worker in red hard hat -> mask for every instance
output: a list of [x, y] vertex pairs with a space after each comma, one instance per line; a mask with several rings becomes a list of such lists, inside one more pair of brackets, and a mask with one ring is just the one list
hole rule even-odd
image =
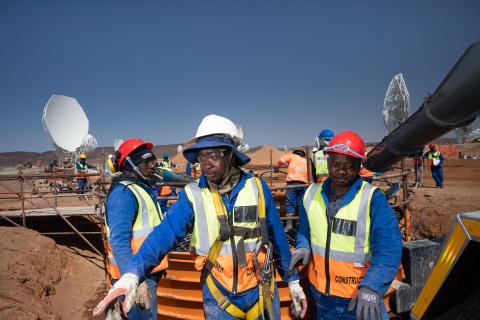
[[[136, 253], [149, 233], [163, 220], [163, 214], [157, 196], [158, 189], [154, 184], [155, 168], [158, 162], [152, 151], [152, 144], [141, 139], [133, 138], [124, 141], [119, 147], [111, 161], [113, 171], [120, 172], [113, 179], [106, 202], [106, 217], [105, 215], [108, 260], [107, 265], [107, 270], [114, 284], [123, 274], [127, 273], [127, 268], [132, 258]], [[142, 284], [142, 291], [151, 293], [145, 302], [151, 306], [148, 310], [136, 304], [128, 313], [128, 319], [157, 319], [157, 297], [156, 290], [159, 277], [168, 264], [165, 259], [146, 275], [146, 280]], [[112, 309], [107, 311], [106, 319], [120, 319], [119, 310]]]
[[308, 265], [307, 274], [310, 285], [311, 296], [316, 307], [316, 318], [321, 319], [388, 319], [388, 315], [382, 301], [383, 297], [399, 269], [402, 251], [402, 239], [396, 218], [391, 207], [382, 191], [364, 180], [359, 175], [362, 160], [365, 160], [365, 144], [359, 135], [351, 131], [345, 131], [336, 135], [324, 150], [328, 157], [327, 161], [329, 176], [325, 182], [312, 184], [306, 191], [299, 216], [299, 225], [296, 240], [296, 248], [292, 254], [290, 269], [293, 270], [301, 259], [304, 265]]
[[422, 157], [422, 159], [426, 159], [429, 166], [430, 166], [432, 177], [434, 180], [437, 188], [443, 188], [443, 182], [444, 178], [443, 173], [443, 169], [444, 157], [438, 149], [437, 151], [437, 145], [433, 143], [429, 144], [429, 150]]

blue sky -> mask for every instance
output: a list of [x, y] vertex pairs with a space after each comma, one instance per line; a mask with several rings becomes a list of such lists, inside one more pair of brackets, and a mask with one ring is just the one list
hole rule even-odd
[[292, 146], [312, 143], [315, 135], [323, 128], [358, 131], [367, 141], [379, 141], [386, 133], [381, 114], [385, 92], [392, 77], [402, 71], [411, 96], [412, 111], [417, 110], [426, 93], [435, 89], [469, 44], [480, 39], [480, 1], [154, 1], [46, 1], [1, 1], [0, 6], [0, 106], [2, 113], [0, 151], [44, 151], [52, 149], [42, 128], [41, 117], [44, 106], [53, 93], [76, 97], [90, 118], [90, 131], [102, 145], [112, 145], [115, 138], [141, 137], [157, 144], [181, 143], [193, 137], [203, 116], [213, 113], [229, 117], [243, 126], [246, 142], [252, 146], [267, 144]]

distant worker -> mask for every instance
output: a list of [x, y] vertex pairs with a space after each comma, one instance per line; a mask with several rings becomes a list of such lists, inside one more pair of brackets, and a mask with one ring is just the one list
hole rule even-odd
[[[278, 161], [278, 167], [284, 164], [288, 164], [286, 180], [287, 187], [285, 195], [286, 197], [286, 213], [287, 217], [292, 217], [295, 213], [295, 208], [299, 208], [302, 204], [302, 199], [306, 190], [306, 186], [294, 187], [297, 185], [303, 185], [308, 184], [306, 153], [304, 148], [297, 148], [291, 153], [284, 154]], [[285, 228], [285, 233], [293, 229], [293, 220], [287, 220]]]
[[304, 204], [300, 211], [298, 233], [296, 239], [296, 248], [292, 253], [292, 260], [290, 268], [294, 269], [297, 262], [303, 260], [303, 265], [308, 266], [307, 273], [311, 295], [315, 302], [317, 319], [389, 319], [383, 303], [383, 297], [399, 269], [402, 252], [402, 237], [393, 211], [382, 191], [359, 177], [360, 166], [364, 155], [364, 141], [353, 131], [346, 131], [336, 135], [324, 150], [328, 155], [328, 164], [329, 178], [323, 183], [312, 184], [305, 193]]
[[[167, 185], [162, 185], [159, 190], [159, 196], [164, 197], [169, 197], [174, 196], [176, 195], [175, 190], [175, 188]], [[159, 163], [159, 167], [163, 169], [168, 171], [173, 172], [173, 170], [170, 164], [169, 159], [169, 154], [164, 152], [163, 156], [163, 160]], [[167, 211], [169, 207], [168, 202], [169, 204], [169, 200], [163, 199], [159, 201], [163, 212], [167, 212]]]
[[432, 142], [429, 146], [430, 150], [425, 153], [422, 158], [427, 160], [428, 165], [430, 166], [432, 177], [434, 180], [437, 188], [443, 188], [443, 168], [444, 158], [440, 151], [437, 150], [437, 146]]
[[64, 168], [66, 168], [70, 166], [71, 165], [71, 161], [69, 157], [67, 156], [65, 156], [63, 160], [63, 164]]
[[[152, 144], [136, 138], [125, 140], [119, 147], [114, 160], [115, 166], [114, 170], [121, 172], [113, 180], [109, 190], [106, 205], [107, 246], [108, 260], [107, 269], [114, 285], [123, 274], [128, 273], [127, 268], [133, 256], [137, 252], [147, 236], [155, 226], [159, 225], [163, 218], [163, 214], [158, 203], [157, 191], [154, 185], [154, 178], [156, 162], [156, 158], [152, 151]], [[139, 306], [134, 306], [128, 314], [128, 319], [157, 319], [157, 297], [156, 290], [159, 278], [163, 271], [169, 264], [164, 260], [145, 276], [145, 283], [151, 296], [149, 311]], [[106, 319], [115, 319], [113, 314], [115, 311], [111, 310]]]
[[189, 183], [179, 195], [179, 199], [170, 209], [163, 222], [153, 230], [132, 260], [127, 271], [109, 292], [107, 296], [95, 309], [97, 314], [108, 302], [122, 294], [126, 295], [126, 311], [135, 297], [136, 289], [140, 279], [186, 236], [189, 230], [193, 230], [191, 245], [195, 258], [195, 268], [201, 272], [201, 280], [204, 314], [207, 320], [226, 319], [280, 319], [280, 302], [274, 276], [276, 272], [272, 264], [276, 264], [278, 273], [288, 285], [293, 300], [292, 311], [295, 316], [303, 318], [307, 307], [306, 297], [299, 283], [298, 274], [289, 274], [288, 269], [291, 255], [288, 243], [270, 191], [266, 183], [239, 168], [249, 162], [250, 158], [236, 148], [240, 143], [238, 130], [235, 124], [226, 118], [213, 115], [209, 115], [203, 119], [197, 131], [195, 144], [183, 151], [185, 158], [192, 163], [201, 162], [204, 172], [198, 183]]
[[[87, 170], [90, 169], [97, 170], [97, 167], [92, 165], [87, 164], [86, 162], [87, 156], [83, 153], [79, 155], [79, 157], [80, 161], [76, 162], [76, 166], [77, 174], [85, 174], [89, 171]], [[89, 186], [89, 181], [87, 176], [83, 176], [85, 177], [79, 177], [77, 178], [77, 182], [78, 192], [80, 199], [85, 199], [84, 195]]]
[[169, 155], [168, 153], [164, 153], [163, 155], [163, 159], [159, 164], [160, 167], [166, 169], [172, 170], [171, 167], [169, 160]]
[[328, 176], [327, 158], [323, 151], [324, 148], [329, 145], [329, 143], [334, 136], [334, 132], [329, 129], [323, 129], [315, 139], [314, 150], [311, 160], [312, 164], [312, 177], [315, 182], [321, 182], [325, 181]]

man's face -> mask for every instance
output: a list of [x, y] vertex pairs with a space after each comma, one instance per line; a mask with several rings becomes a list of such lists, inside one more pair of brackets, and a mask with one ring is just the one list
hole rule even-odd
[[157, 164], [157, 162], [156, 158], [150, 158], [149, 160], [143, 161], [138, 164], [139, 171], [147, 178], [153, 178], [155, 173], [155, 168]]
[[197, 158], [202, 168], [203, 172], [208, 180], [214, 183], [220, 183], [224, 174], [226, 170], [225, 156], [227, 151], [223, 149], [203, 149], [198, 152]]
[[360, 165], [360, 159], [352, 157], [347, 155], [336, 153], [329, 153], [327, 161], [329, 173], [329, 176], [332, 180], [334, 185], [343, 187], [347, 187], [353, 184], [357, 177], [359, 173]]
[[430, 151], [433, 152], [437, 151], [436, 150], [436, 147], [430, 147]]

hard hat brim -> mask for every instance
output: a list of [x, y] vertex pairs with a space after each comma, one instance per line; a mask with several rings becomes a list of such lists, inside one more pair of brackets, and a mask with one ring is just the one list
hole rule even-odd
[[249, 163], [251, 159], [245, 154], [239, 151], [230, 143], [212, 139], [210, 140], [204, 140], [200, 141], [185, 149], [184, 148], [183, 155], [190, 163], [194, 163], [198, 162], [197, 157], [198, 152], [203, 149], [218, 148], [226, 148], [232, 150], [236, 158], [235, 164], [240, 166]]

